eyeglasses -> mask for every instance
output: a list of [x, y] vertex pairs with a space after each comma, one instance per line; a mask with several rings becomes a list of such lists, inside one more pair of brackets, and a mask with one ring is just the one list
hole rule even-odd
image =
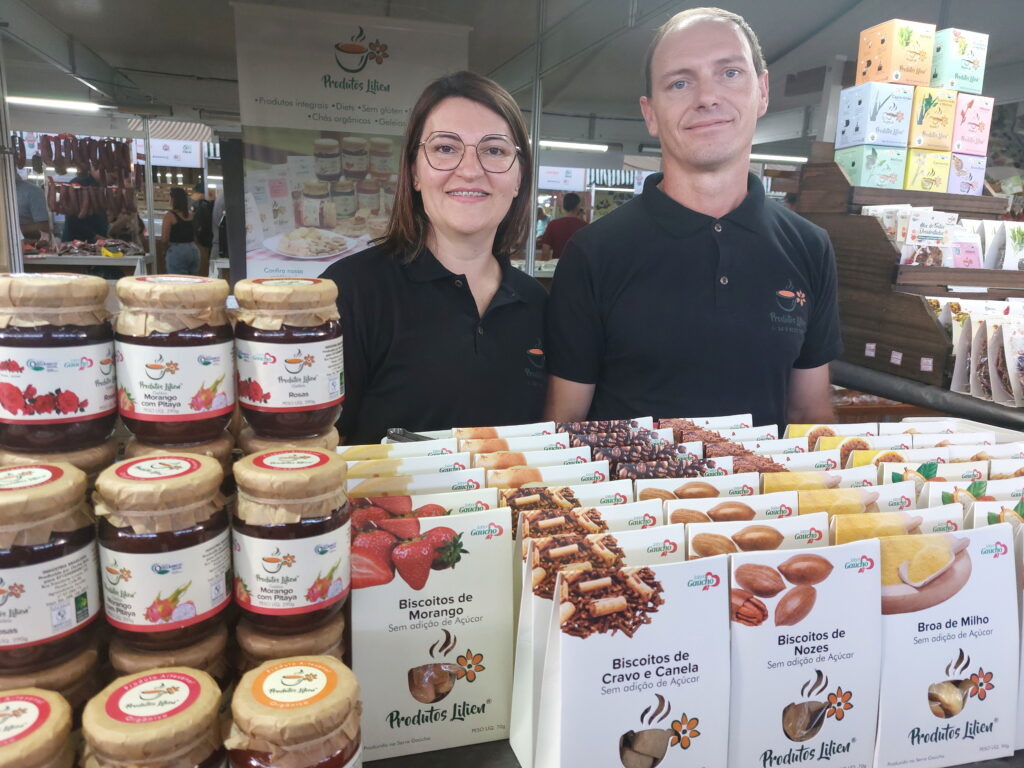
[[504, 173], [510, 170], [519, 155], [520, 149], [505, 135], [486, 135], [475, 145], [466, 145], [458, 134], [447, 132], [434, 132], [418, 145], [424, 147], [424, 154], [429, 165], [437, 171], [454, 171], [463, 161], [467, 147], [475, 147], [477, 156], [481, 166], [485, 171], [492, 173]]

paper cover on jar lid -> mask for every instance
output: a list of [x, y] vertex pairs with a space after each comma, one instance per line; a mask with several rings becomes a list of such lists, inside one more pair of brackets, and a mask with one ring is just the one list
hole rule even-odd
[[335, 452], [289, 448], [281, 450], [250, 454], [236, 462], [233, 469], [239, 492], [238, 517], [251, 525], [265, 525], [294, 523], [304, 518], [324, 517], [345, 504], [347, 498], [345, 492], [346, 463]]
[[99, 761], [126, 762], [160, 760], [160, 765], [191, 766], [205, 760], [220, 746], [218, 714], [221, 693], [214, 679], [207, 672], [187, 667], [163, 667], [136, 674], [119, 677], [88, 702], [82, 717], [83, 733], [88, 749]]
[[234, 437], [226, 431], [214, 441], [176, 446], [156, 445], [146, 444], [133, 437], [125, 444], [124, 457], [128, 459], [151, 455], [164, 454], [179, 450], [209, 456], [218, 460], [226, 472], [230, 464], [231, 454], [235, 444]]
[[79, 685], [83, 679], [94, 673], [98, 662], [99, 655], [95, 642], [90, 647], [55, 666], [34, 672], [18, 675], [0, 676], [0, 691], [35, 686], [47, 689], [65, 692]]
[[234, 285], [234, 294], [240, 307], [235, 314], [237, 320], [261, 330], [278, 330], [284, 325], [303, 327], [317, 326], [331, 320], [339, 320], [336, 301], [338, 293], [336, 284], [332, 281], [315, 278], [260, 278], [241, 280]]
[[0, 549], [8, 549], [13, 545], [26, 546], [46, 543], [54, 530], [73, 530], [89, 524], [91, 519], [85, 501], [87, 479], [85, 473], [68, 463], [55, 462], [13, 466], [0, 468]]
[[71, 764], [70, 760], [60, 763], [59, 758], [71, 748], [69, 739], [72, 723], [71, 707], [59, 693], [35, 687], [27, 687], [0, 693], [0, 712], [4, 715], [3, 726], [0, 730], [0, 765], [25, 768], [62, 768]]
[[74, 451], [55, 453], [33, 453], [5, 450], [0, 450], [0, 466], [8, 466], [41, 463], [64, 462], [71, 464], [84, 472], [90, 477], [95, 477], [99, 472], [112, 464], [116, 458], [118, 446], [116, 439], [112, 438], [100, 445]]
[[257, 436], [250, 426], [243, 427], [238, 436], [238, 445], [244, 454], [258, 453], [266, 451], [278, 450], [288, 447], [307, 449], [335, 451], [339, 444], [339, 435], [336, 428], [332, 427], [323, 434], [307, 438], [285, 439], [277, 440]]
[[157, 651], [137, 650], [118, 637], [111, 638], [109, 649], [109, 659], [116, 672], [122, 675], [134, 674], [160, 667], [171, 666], [182, 666], [200, 669], [215, 677], [221, 677], [226, 670], [226, 652], [228, 633], [226, 626], [219, 626], [212, 634], [196, 643], [181, 648]]
[[225, 304], [229, 291], [227, 281], [197, 277], [170, 275], [123, 277], [117, 283], [117, 294], [123, 306], [115, 321], [115, 330], [119, 333], [131, 336], [145, 337], [153, 333], [165, 333], [195, 328], [205, 325], [218, 326], [227, 324], [228, 320]]
[[91, 325], [103, 322], [111, 315], [104, 307], [108, 289], [106, 281], [98, 277], [83, 275], [53, 273], [49, 274], [0, 274], [0, 328], [6, 328], [11, 325], [28, 327], [43, 325]]
[[312, 631], [290, 635], [276, 635], [262, 632], [247, 620], [241, 619], [236, 628], [236, 640], [241, 650], [262, 662], [271, 659], [279, 659], [290, 654], [307, 655], [322, 655], [342, 641], [345, 625], [344, 613], [338, 613], [322, 626]]

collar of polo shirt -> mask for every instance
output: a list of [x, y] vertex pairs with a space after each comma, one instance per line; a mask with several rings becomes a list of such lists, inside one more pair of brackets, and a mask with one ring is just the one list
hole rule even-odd
[[645, 181], [642, 196], [643, 203], [657, 223], [673, 235], [679, 237], [686, 237], [694, 235], [702, 229], [711, 227], [717, 221], [732, 223], [759, 234], [764, 231], [764, 222], [763, 211], [765, 203], [765, 195], [762, 183], [753, 173], [748, 176], [748, 194], [738, 207], [719, 220], [683, 206], [668, 196], [658, 186], [664, 176], [661, 172], [649, 176]]

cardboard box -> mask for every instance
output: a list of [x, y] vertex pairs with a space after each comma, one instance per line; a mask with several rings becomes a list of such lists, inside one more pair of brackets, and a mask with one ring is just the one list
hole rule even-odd
[[860, 32], [856, 81], [857, 85], [870, 81], [899, 83], [913, 85], [929, 85], [931, 77], [931, 68], [935, 34], [935, 25], [897, 19], [893, 19]]
[[1013, 530], [1006, 524], [948, 534], [881, 538], [883, 651], [881, 677], [886, 684], [879, 706], [876, 766], [953, 766], [1012, 755], [1017, 720], [1017, 688], [1020, 654]]
[[985, 33], [973, 32], [952, 28], [936, 31], [932, 61], [932, 72], [930, 82], [931, 86], [948, 88], [972, 94], [982, 94], [989, 36]]
[[838, 515], [831, 518], [831, 539], [834, 544], [845, 544], [860, 540], [897, 535], [915, 535], [952, 532], [964, 529], [962, 508], [957, 503], [928, 509], [891, 512], [871, 513], [856, 515]]
[[[953, 153], [951, 157], [951, 165], [946, 192], [957, 194], [982, 195], [984, 190], [987, 157]], [[980, 266], [981, 258], [979, 253], [978, 266]]]
[[451, 435], [460, 440], [473, 439], [501, 438], [552, 434], [557, 431], [554, 422], [543, 422], [532, 424], [489, 427], [454, 428]]
[[741, 473], [717, 477], [680, 478], [644, 479], [635, 481], [637, 497], [640, 501], [649, 498], [666, 498], [665, 496], [651, 491], [669, 491], [679, 498], [693, 499], [698, 498], [751, 496], [760, 493], [760, 476], [756, 473]]
[[944, 192], [947, 188], [951, 162], [951, 153], [947, 151], [940, 151], [921, 149], [909, 149], [908, 154], [907, 167], [905, 175], [904, 189], [909, 190]]
[[458, 450], [473, 454], [503, 451], [529, 451], [566, 449], [571, 446], [570, 435], [566, 433], [550, 433], [552, 434], [516, 437], [498, 438], [463, 439], [458, 441]]
[[925, 483], [919, 498], [919, 506], [925, 505], [929, 506], [953, 503], [962, 503], [965, 507], [977, 501], [1016, 501], [1024, 497], [1024, 478], [1013, 478], [1004, 480], [975, 481], [969, 484], [952, 482], [942, 483]]
[[840, 453], [840, 466], [846, 469], [851, 454], [855, 450], [909, 449], [913, 446], [910, 436], [890, 435], [880, 435], [872, 437], [847, 437], [839, 436], [823, 437], [818, 440], [818, 450], [825, 450], [838, 449]]
[[674, 523], [711, 522], [769, 520], [791, 517], [796, 514], [798, 499], [796, 491], [782, 492], [744, 496], [743, 500], [714, 498], [679, 499], [663, 502], [667, 522]]
[[786, 491], [795, 491], [842, 488], [857, 488], [876, 485], [877, 481], [877, 470], [871, 466], [830, 471], [812, 471], [767, 473], [762, 476], [762, 490], [764, 494]]
[[416, 475], [436, 473], [448, 473], [470, 469], [470, 453], [455, 453], [430, 456], [413, 456], [401, 458], [390, 458], [355, 461], [347, 461], [347, 477], [351, 479], [360, 478], [393, 477], [399, 475]]
[[527, 485], [546, 486], [569, 486], [590, 483], [594, 484], [607, 482], [609, 478], [609, 461], [600, 461], [579, 464], [495, 470], [487, 470], [487, 487], [508, 488], [520, 488]]
[[386, 477], [352, 478], [346, 480], [347, 492], [350, 498], [368, 497], [405, 496], [427, 494], [436, 494], [457, 491], [478, 490], [485, 487], [485, 471], [481, 469], [468, 469], [463, 471], [441, 472], [419, 475], [401, 475]]
[[870, 437], [878, 434], [879, 425], [875, 423], [855, 423], [851, 424], [788, 424], [783, 437], [788, 438], [807, 437], [809, 450], [817, 450], [817, 440], [822, 437], [831, 436], [863, 436]]
[[916, 434], [912, 436], [913, 447], [916, 449], [934, 447], [945, 447], [950, 449], [950, 461], [974, 460], [971, 454], [966, 454], [964, 450], [955, 450], [959, 449], [975, 448], [987, 451], [995, 458], [996, 454], [991, 449], [999, 450], [1000, 446], [996, 445], [996, 437], [994, 431], [983, 430], [968, 432], [961, 432], [946, 434], [942, 433], [932, 434]]
[[1024, 459], [1018, 458], [1012, 458], [1008, 459], [994, 459], [989, 462], [989, 474], [987, 479], [998, 480], [1007, 479], [1024, 475]]
[[530, 487], [499, 490], [500, 503], [511, 508], [514, 513], [525, 510], [551, 508], [570, 509], [575, 507], [606, 506], [630, 503], [634, 501], [633, 482], [628, 480], [600, 483], [553, 487]]
[[955, 445], [950, 447], [950, 453], [951, 461], [989, 461], [1007, 459], [1024, 459], [1024, 443], [1005, 443], [1001, 444]]
[[686, 524], [687, 559], [692, 560], [720, 554], [734, 554], [738, 552], [805, 549], [829, 545], [828, 516], [823, 514], [791, 517], [778, 517], [755, 522], [745, 521], [690, 523]]
[[384, 444], [380, 443], [365, 445], [342, 445], [337, 447], [336, 451], [344, 459], [349, 462], [358, 461], [453, 454], [459, 450], [455, 439], [434, 440]]
[[735, 442], [754, 441], [752, 440], [763, 441], [778, 439], [778, 425], [768, 425], [734, 429], [714, 429], [718, 434]]
[[[875, 736], [881, 650], [880, 582], [877, 541], [861, 541], [850, 545], [815, 549], [813, 553], [743, 553], [731, 557], [734, 608], [731, 635], [732, 680], [728, 764], [731, 768], [804, 764], [812, 761], [845, 766], [871, 765]], [[798, 572], [811, 575], [810, 584], [803, 576], [795, 586], [785, 578]]]
[[988, 144], [993, 118], [994, 98], [959, 92], [957, 99], [954, 124], [952, 150], [956, 153], [986, 157]]
[[691, 417], [686, 420], [693, 422], [696, 426], [711, 430], [738, 430], [742, 429], [753, 428], [753, 421], [752, 414], [748, 413], [709, 417]]
[[758, 441], [745, 441], [740, 444], [746, 449], [758, 455], [770, 455], [792, 453], [802, 453], [807, 452], [807, 442], [806, 438], [786, 438], [784, 439], [778, 439]]
[[353, 511], [353, 524], [358, 510], [373, 507], [382, 508], [394, 516], [411, 516], [428, 511], [434, 513], [443, 510], [444, 515], [459, 514], [494, 509], [500, 507], [497, 489], [482, 488], [475, 490], [423, 494], [412, 496], [402, 496], [398, 495], [380, 498], [368, 497], [350, 498], [350, 506]]
[[948, 151], [952, 149], [952, 139], [956, 113], [957, 91], [943, 88], [917, 87], [914, 94], [908, 146], [913, 149], [926, 149]]
[[946, 463], [926, 462], [885, 462], [878, 464], [880, 484], [888, 484], [912, 479], [918, 483], [918, 491], [922, 490], [920, 485], [925, 482], [970, 482], [989, 479], [989, 462], [950, 462]]
[[908, 481], [883, 486], [802, 491], [798, 491], [798, 513], [801, 515], [826, 512], [830, 515], [855, 514], [904, 510], [916, 508], [916, 491], [914, 482]]
[[907, 155], [907, 148], [881, 147], [866, 145], [859, 145], [836, 150], [833, 158], [843, 171], [851, 185], [855, 186], [892, 189], [903, 189]]
[[1005, 501], [978, 501], [970, 504], [965, 516], [967, 527], [973, 529], [1003, 523], [1010, 523], [1015, 529], [1024, 526], [1024, 501], [1003, 500]]
[[580, 464], [590, 462], [592, 457], [592, 452], [590, 446], [583, 446], [559, 449], [528, 451], [503, 451], [472, 454], [472, 466], [488, 469], [505, 469], [517, 467], [528, 467], [555, 466], [573, 464]]
[[948, 448], [934, 447], [930, 448], [918, 448], [907, 450], [854, 450], [850, 455], [849, 462], [852, 467], [871, 465], [877, 465], [884, 462], [938, 462], [943, 463], [949, 460]]
[[911, 112], [914, 90], [912, 85], [870, 82], [845, 89], [841, 92], [838, 112], [835, 148], [840, 149], [857, 145], [871, 145], [906, 148], [908, 144]]
[[772, 460], [792, 471], [813, 471], [817, 470], [826, 471], [840, 469], [840, 453], [838, 449], [831, 450], [820, 450], [806, 453], [798, 452], [772, 455]]

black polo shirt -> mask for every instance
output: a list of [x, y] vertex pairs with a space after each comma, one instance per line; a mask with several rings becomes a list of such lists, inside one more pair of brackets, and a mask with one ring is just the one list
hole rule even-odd
[[785, 423], [788, 382], [792, 368], [814, 368], [835, 359], [842, 351], [836, 296], [836, 271], [833, 250], [825, 231], [766, 197], [760, 181], [751, 174], [746, 198], [735, 210], [718, 220], [681, 206], [658, 189], [662, 174], [648, 176], [642, 194], [574, 235], [556, 271], [548, 307], [547, 350], [549, 374], [596, 386], [589, 419], [722, 415], [752, 411], [755, 424]]
[[348, 444], [379, 442], [389, 427], [403, 427], [414, 431], [463, 426], [485, 426], [537, 422], [542, 415], [546, 378], [543, 348], [543, 326], [546, 291], [533, 279], [504, 262], [500, 287], [481, 319], [464, 275], [452, 274], [428, 250], [406, 265], [379, 245], [334, 263], [321, 276], [334, 280], [339, 290], [338, 305], [343, 329], [346, 394], [338, 429]]

